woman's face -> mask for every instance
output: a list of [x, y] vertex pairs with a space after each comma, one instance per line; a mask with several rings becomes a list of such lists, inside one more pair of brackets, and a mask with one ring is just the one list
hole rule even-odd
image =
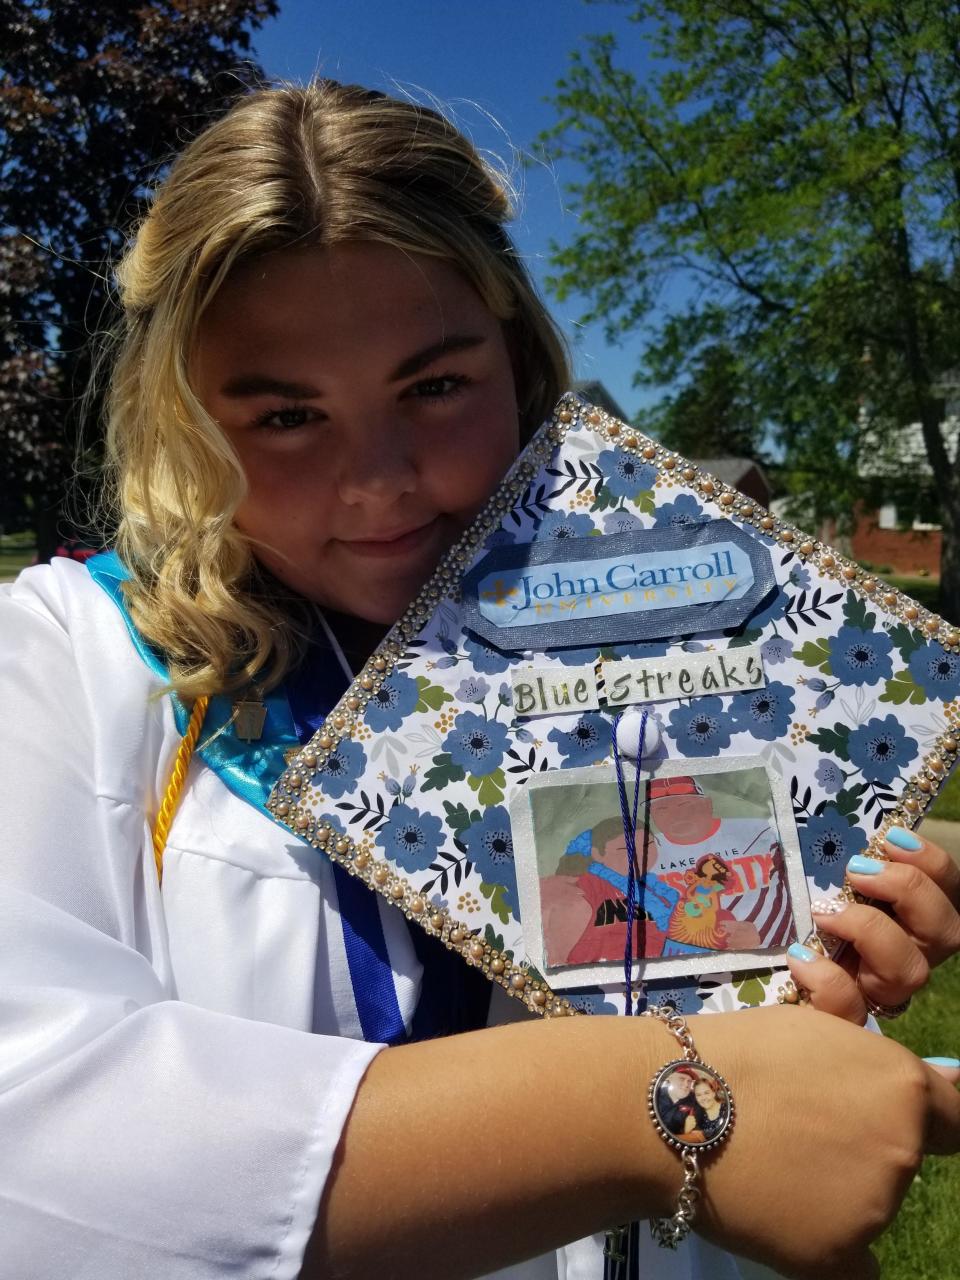
[[707, 1081], [698, 1081], [694, 1087], [694, 1096], [697, 1102], [705, 1109], [712, 1107], [717, 1101], [716, 1094], [712, 1086]]
[[283, 582], [316, 602], [376, 623], [392, 624], [413, 598], [442, 555], [476, 515], [519, 450], [517, 405], [511, 362], [500, 323], [451, 264], [377, 244], [360, 242], [328, 249], [285, 250], [243, 265], [228, 279], [202, 318], [191, 373], [200, 399], [236, 448], [250, 488], [236, 515], [236, 525], [252, 538], [256, 557]]

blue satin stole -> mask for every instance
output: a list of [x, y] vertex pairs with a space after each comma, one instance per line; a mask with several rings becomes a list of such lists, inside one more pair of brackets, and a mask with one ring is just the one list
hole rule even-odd
[[[411, 926], [410, 934], [423, 970], [420, 995], [409, 1035], [402, 1018], [381, 919], [378, 895], [334, 862], [333, 872], [347, 960], [360, 1024], [365, 1041], [392, 1044], [473, 1029], [485, 1025], [490, 995], [489, 983], [421, 929]], [[308, 742], [345, 691], [348, 681], [325, 636], [319, 635], [313, 639], [304, 663], [264, 699], [266, 718], [260, 741], [240, 742], [229, 725], [233, 712], [232, 699], [219, 694], [210, 700], [197, 753], [235, 795], [276, 821], [266, 806], [272, 786], [285, 766], [285, 751]], [[114, 551], [87, 560], [88, 572], [119, 608], [137, 652], [150, 669], [165, 681], [168, 671], [161, 655], [140, 636], [127, 609], [121, 586], [129, 575]], [[178, 732], [185, 733], [190, 709], [171, 694]]]

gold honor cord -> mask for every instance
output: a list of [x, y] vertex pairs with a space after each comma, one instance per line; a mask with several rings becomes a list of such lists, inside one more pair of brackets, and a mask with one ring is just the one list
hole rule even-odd
[[187, 772], [206, 713], [209, 702], [209, 695], [201, 695], [194, 703], [186, 731], [178, 747], [171, 774], [154, 826], [152, 839], [158, 881], [162, 886], [163, 856], [171, 822], [180, 798]]

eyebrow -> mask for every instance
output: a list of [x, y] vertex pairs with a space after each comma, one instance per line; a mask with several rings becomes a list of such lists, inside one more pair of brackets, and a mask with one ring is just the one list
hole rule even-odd
[[[271, 395], [294, 400], [319, 399], [324, 395], [319, 389], [308, 384], [293, 382], [259, 374], [246, 374], [229, 379], [221, 388], [221, 394], [232, 399]], [[485, 336], [473, 334], [452, 334], [426, 347], [406, 358], [390, 373], [388, 381], [397, 382], [415, 374], [444, 355], [477, 347], [488, 341]]]

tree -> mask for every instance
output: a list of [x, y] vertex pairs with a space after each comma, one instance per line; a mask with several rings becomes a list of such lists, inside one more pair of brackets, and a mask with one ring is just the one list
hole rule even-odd
[[759, 414], [751, 392], [749, 372], [743, 369], [734, 352], [723, 343], [703, 346], [690, 362], [689, 381], [674, 394], [664, 397], [659, 404], [645, 414], [644, 427], [669, 447], [694, 458], [731, 456], [763, 461], [765, 425]]
[[787, 467], [819, 518], [850, 512], [861, 489], [856, 459], [862, 440], [919, 421], [937, 492], [943, 530], [941, 596], [944, 613], [960, 619], [960, 476], [941, 427], [943, 409], [935, 390], [939, 376], [957, 363], [960, 303], [960, 5], [951, 0], [674, 0], [637, 0], [629, 5], [639, 41], [647, 42], [651, 69], [643, 83], [621, 63], [613, 37], [596, 37], [574, 56], [554, 99], [559, 122], [542, 140], [552, 160], [575, 162], [581, 176], [567, 188], [582, 228], [571, 244], [554, 250], [552, 287], [560, 297], [582, 294], [591, 320], [602, 316], [613, 338], [649, 321], [666, 281], [683, 280], [687, 293], [653, 328], [641, 381], [657, 386], [694, 376], [704, 349], [721, 344], [737, 354], [753, 403], [784, 451]]
[[[120, 252], [124, 231], [141, 210], [148, 178], [196, 131], [225, 109], [247, 81], [259, 79], [258, 68], [244, 61], [250, 49], [250, 32], [278, 11], [277, 0], [150, 0], [136, 6], [123, 0], [0, 0], [0, 29], [4, 46], [0, 87], [0, 523], [34, 522], [42, 553], [51, 551], [66, 480], [72, 470], [80, 425], [79, 399], [88, 383], [93, 355], [91, 337], [114, 320], [109, 264]], [[87, 442], [96, 456], [96, 429]], [[95, 397], [88, 419], [98, 421]]]

